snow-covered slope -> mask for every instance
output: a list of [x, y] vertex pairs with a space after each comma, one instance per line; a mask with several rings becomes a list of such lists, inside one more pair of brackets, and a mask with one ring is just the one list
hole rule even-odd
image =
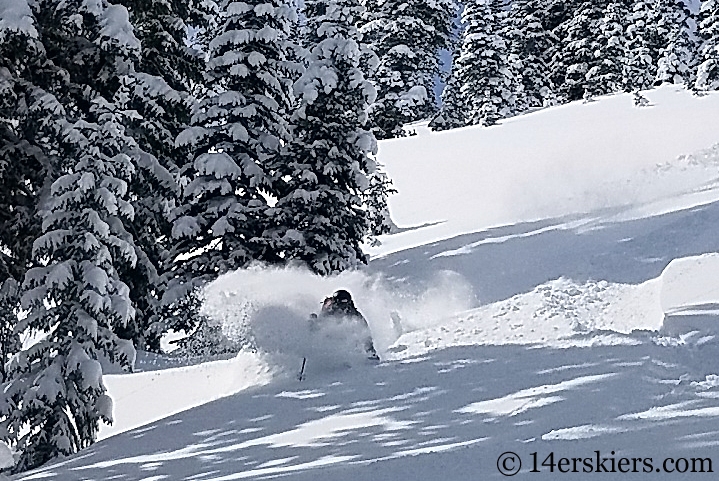
[[167, 367], [163, 369], [148, 369], [151, 365], [149, 361], [139, 364], [140, 371], [131, 375], [116, 374], [103, 376], [104, 381], [115, 404], [113, 425], [102, 425], [99, 434], [100, 439], [141, 426], [176, 413], [238, 392], [250, 387], [267, 384], [272, 378], [271, 368], [259, 357], [243, 352], [233, 359], [214, 361], [202, 364], [189, 366]]
[[380, 157], [400, 193], [389, 200], [392, 217], [399, 226], [406, 228], [434, 224], [421, 229], [410, 229], [388, 239], [370, 252], [379, 255], [492, 227], [642, 203], [671, 196], [716, 181], [719, 158], [676, 158], [711, 147], [719, 141], [715, 124], [719, 107], [719, 96], [714, 94], [698, 98], [680, 87], [668, 85], [646, 93], [650, 107], [634, 108], [631, 94], [615, 95], [586, 104], [577, 102], [508, 119], [491, 128], [469, 127], [436, 133], [417, 127], [418, 136], [380, 142]]
[[[719, 94], [697, 98], [672, 86], [646, 93], [654, 106], [634, 109], [629, 96], [621, 95], [534, 112], [488, 129], [472, 128], [382, 142], [380, 155], [401, 193], [392, 199], [391, 210], [401, 232], [382, 238], [367, 269], [322, 279], [301, 270], [250, 269], [224, 276], [207, 289], [206, 313], [221, 322], [228, 336], [252, 336], [255, 345], [233, 360], [107, 377], [108, 386], [115, 399], [117, 424], [102, 435], [117, 434], [69, 459], [15, 479], [87, 480], [91, 479], [224, 481], [282, 476], [300, 480], [503, 479], [496, 460], [508, 450], [524, 463], [516, 479], [554, 479], [561, 474], [540, 463], [548, 456], [580, 459], [574, 479], [585, 479], [584, 460], [596, 469], [605, 457], [603, 479], [649, 478], [678, 479], [664, 470], [712, 460], [714, 472], [719, 471], [719, 318], [719, 184], [719, 134], [715, 126]], [[341, 287], [348, 288], [370, 324], [384, 363], [376, 365], [346, 356], [352, 347], [335, 338], [330, 345], [315, 342], [306, 330], [306, 313], [318, 310], [322, 297]], [[308, 379], [301, 383], [293, 377], [306, 356]], [[537, 474], [531, 453], [537, 453]]]

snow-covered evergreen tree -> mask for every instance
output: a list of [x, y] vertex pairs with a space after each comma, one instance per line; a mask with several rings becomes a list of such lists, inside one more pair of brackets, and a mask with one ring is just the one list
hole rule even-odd
[[13, 436], [21, 436], [17, 441], [22, 454], [18, 467], [23, 470], [39, 465], [58, 455], [70, 454], [94, 441], [101, 420], [111, 421], [111, 401], [105, 393], [99, 359], [109, 357], [111, 361], [128, 360], [131, 356], [123, 356], [124, 345], [113, 332], [115, 326], [125, 324], [133, 315], [127, 286], [120, 281], [114, 266], [123, 261], [132, 263], [135, 259], [133, 246], [122, 239], [125, 233], [121, 218], [132, 215], [132, 207], [123, 198], [127, 184], [125, 180], [133, 168], [129, 160], [114, 143], [119, 125], [100, 100], [96, 105], [102, 124], [95, 124], [80, 120], [72, 124], [64, 120], [65, 111], [50, 94], [35, 99], [62, 116], [46, 119], [48, 131], [56, 130], [62, 137], [59, 170], [65, 173], [53, 183], [43, 221], [44, 233], [33, 245], [34, 256], [39, 266], [28, 270], [24, 285], [23, 306], [30, 314], [18, 324], [19, 329], [45, 333], [43, 340], [17, 355], [10, 365], [11, 379], [5, 388], [5, 399], [0, 404], [1, 425]]
[[[155, 78], [144, 78], [140, 75], [137, 81], [146, 89], [144, 94], [151, 99], [171, 105], [177, 102], [187, 93], [202, 87], [204, 66], [202, 54], [195, 45], [187, 45], [189, 31], [205, 31], [209, 26], [215, 9], [214, 2], [191, 0], [118, 0], [114, 3], [124, 5], [129, 11], [135, 35], [142, 43], [142, 54], [135, 70]], [[158, 125], [167, 129], [178, 128], [177, 123], [184, 121], [184, 109], [176, 113], [172, 111], [173, 116], [162, 119]]]
[[552, 32], [552, 1], [515, 0], [511, 3], [511, 7], [505, 29], [505, 37], [509, 42], [509, 53], [516, 58], [513, 68], [522, 87], [522, 94], [520, 100], [520, 109], [540, 107], [553, 104], [555, 100], [554, 86], [549, 74], [549, 64], [558, 40]]
[[16, 327], [20, 305], [18, 280], [22, 280], [30, 261], [32, 242], [40, 232], [41, 224], [37, 215], [38, 191], [42, 188], [45, 176], [46, 156], [32, 141], [32, 123], [28, 123], [27, 98], [35, 87], [28, 79], [43, 49], [41, 45], [32, 10], [25, 0], [0, 0], [0, 383], [8, 380], [7, 364], [11, 358], [21, 347]]
[[438, 109], [434, 97], [434, 81], [440, 72], [439, 51], [450, 49], [452, 45], [453, 19], [458, 8], [454, 0], [418, 0], [410, 2], [403, 0], [365, 0], [367, 8], [362, 20], [362, 33], [366, 42], [379, 58], [378, 68], [372, 73], [366, 72], [374, 83], [378, 93], [376, 101], [370, 111], [372, 130], [378, 138], [389, 138], [405, 135], [401, 127], [406, 123], [429, 117]]
[[702, 41], [700, 63], [697, 72], [695, 85], [695, 89], [700, 91], [719, 90], [719, 1], [715, 0], [706, 0], [702, 2], [698, 23], [698, 31]]
[[268, 225], [268, 207], [267, 194], [275, 195], [274, 180], [280, 146], [290, 138], [285, 117], [292, 104], [291, 82], [296, 66], [291, 63], [292, 45], [289, 38], [296, 15], [294, 8], [284, 0], [250, 0], [246, 2], [222, 0], [215, 30], [210, 31], [208, 85], [209, 93], [193, 116], [193, 125], [178, 136], [177, 143], [192, 148], [194, 160], [182, 174], [186, 180], [182, 202], [176, 211], [172, 236], [176, 245], [172, 255], [185, 254], [185, 260], [178, 266], [169, 300], [175, 299], [183, 288], [190, 291], [203, 282], [231, 269], [240, 268], [255, 260], [275, 262], [281, 261], [262, 237]]
[[430, 122], [429, 125], [433, 130], [445, 130], [465, 126], [465, 106], [461, 100], [460, 85], [459, 80], [454, 73], [460, 53], [460, 49], [456, 48], [453, 54], [452, 70], [451, 70], [446, 84], [441, 96], [442, 100], [442, 104], [440, 110]]
[[26, 1], [0, 0], [0, 281], [11, 277], [21, 281], [30, 260], [32, 242], [40, 233], [40, 221], [37, 212], [37, 198], [43, 187], [47, 169], [46, 156], [33, 142], [33, 124], [27, 122], [28, 113], [26, 97], [33, 87], [31, 71], [36, 65], [43, 48], [39, 40], [31, 9]]
[[595, 52], [600, 51], [601, 47], [597, 34], [600, 22], [604, 15], [604, 11], [608, 1], [584, 1], [576, 4], [572, 14], [556, 28], [555, 33], [560, 39], [560, 45], [552, 61], [553, 76], [559, 93], [564, 100], [572, 101], [584, 98], [589, 93], [587, 89], [588, 85], [587, 75], [591, 68], [595, 67], [602, 59], [595, 57]]
[[626, 42], [625, 29], [629, 13], [625, 1], [610, 1], [606, 6], [603, 16], [599, 20], [595, 34], [597, 44], [594, 52], [595, 60], [590, 67], [585, 76], [586, 83], [585, 92], [590, 96], [595, 96], [622, 91], [624, 84], [624, 73], [626, 62]]
[[20, 305], [18, 280], [22, 280], [31, 256], [30, 246], [40, 230], [40, 222], [36, 217], [37, 191], [43, 186], [45, 154], [28, 140], [26, 96], [33, 87], [27, 79], [29, 70], [42, 49], [33, 14], [27, 2], [18, 0], [0, 0], [0, 384], [8, 380], [7, 364], [13, 355], [21, 349], [20, 340], [16, 330]]
[[465, 25], [459, 55], [453, 68], [452, 74], [459, 86], [459, 106], [449, 106], [449, 108], [464, 112], [464, 125], [482, 124], [486, 126], [494, 124], [498, 120], [516, 113], [517, 92], [521, 90], [521, 85], [517, 80], [508, 62], [508, 44], [501, 34], [506, 15], [502, 0], [472, 0], [465, 3], [463, 18]]
[[382, 165], [377, 162], [375, 171], [368, 176], [368, 185], [362, 196], [367, 218], [369, 223], [369, 234], [370, 240], [375, 240], [374, 237], [381, 235], [390, 233], [396, 226], [392, 221], [388, 206], [388, 199], [390, 195], [397, 193], [397, 190], [393, 188], [391, 180], [384, 171]]
[[142, 49], [132, 72], [126, 77], [122, 100], [125, 108], [138, 113], [127, 121], [126, 128], [139, 147], [129, 154], [135, 166], [135, 173], [129, 186], [129, 194], [136, 214], [130, 227], [137, 249], [138, 261], [133, 268], [120, 269], [121, 278], [130, 286], [131, 298], [136, 309], [136, 317], [121, 332], [122, 336], [133, 340], [138, 348], [159, 351], [161, 335], [170, 327], [164, 317], [161, 301], [172, 266], [170, 250], [172, 225], [170, 213], [179, 194], [176, 178], [182, 164], [188, 156], [189, 148], [175, 145], [175, 139], [189, 124], [194, 99], [192, 93], [201, 89], [205, 67], [201, 52], [186, 43], [189, 29], [203, 29], [208, 26], [211, 4], [176, 0], [119, 0], [120, 4], [126, 6]]
[[628, 91], [646, 90], [652, 87], [657, 74], [657, 67], [660, 51], [662, 47], [661, 32], [658, 26], [658, 12], [655, 6], [657, 2], [650, 0], [638, 0], [634, 4], [627, 20], [625, 58], [623, 72], [623, 90]]
[[[113, 332], [114, 327], [128, 321], [133, 314], [127, 286], [119, 280], [115, 266], [119, 262], [135, 262], [134, 247], [123, 240], [122, 217], [132, 216], [132, 208], [124, 198], [127, 177], [132, 168], [128, 158], [105, 137], [115, 138], [118, 123], [110, 119], [112, 113], [105, 112], [100, 125], [82, 121], [64, 124], [64, 119], [48, 119], [63, 124], [64, 161], [59, 167], [66, 173], [53, 183], [47, 211], [43, 220], [44, 234], [33, 244], [34, 255], [40, 266], [29, 270], [24, 284], [23, 307], [29, 311], [28, 317], [19, 323], [19, 329], [45, 333], [45, 337], [29, 349], [18, 354], [10, 365], [11, 379], [5, 388], [6, 402], [0, 404], [0, 412], [5, 419], [1, 426], [19, 438], [18, 446], [22, 452], [18, 467], [24, 469], [35, 467], [58, 455], [68, 455], [92, 443], [95, 439], [100, 421], [112, 422], [112, 402], [105, 392], [99, 359], [106, 358], [127, 363], [132, 356], [123, 355], [124, 345]], [[49, 96], [36, 99], [47, 104], [55, 100]], [[64, 113], [60, 104], [54, 109]], [[105, 109], [99, 102], [96, 108]]]
[[692, 13], [682, 0], [657, 0], [658, 20], [657, 28], [663, 33], [662, 46], [659, 54], [657, 75], [655, 79], [655, 84], [670, 83], [680, 83], [693, 84], [696, 71], [698, 47], [692, 25], [695, 21]]
[[362, 60], [368, 53], [363, 50], [356, 24], [364, 10], [357, 0], [313, 0], [305, 2], [305, 14], [307, 18], [306, 43], [309, 48], [306, 71], [295, 84], [295, 91], [302, 103], [293, 116], [294, 138], [286, 147], [279, 177], [285, 181], [273, 211], [274, 227], [271, 234], [276, 251], [286, 260], [302, 260], [315, 272], [327, 274], [345, 269], [366, 260], [361, 248], [370, 226], [363, 204], [363, 195], [368, 187], [367, 176], [375, 173], [375, 164], [370, 156], [376, 152], [376, 142], [373, 134], [364, 128], [367, 118], [367, 109], [376, 94], [373, 86], [364, 78]]
[[132, 357], [132, 346], [118, 339], [113, 330], [131, 318], [133, 311], [126, 286], [118, 279], [117, 265], [135, 260], [135, 251], [123, 223], [134, 213], [126, 198], [127, 183], [133, 168], [126, 153], [134, 144], [124, 133], [123, 120], [127, 114], [105, 97], [127, 72], [139, 46], [124, 7], [101, 2], [47, 0], [30, 4], [24, 19], [33, 28], [25, 30], [26, 38], [41, 42], [27, 72], [16, 77], [26, 115], [17, 119], [17, 131], [23, 133], [24, 140], [48, 160], [48, 177], [53, 184], [36, 201], [42, 208], [42, 235], [32, 245], [33, 268], [26, 272], [22, 302], [29, 315], [18, 323], [16, 332], [42, 332], [42, 340], [12, 358], [0, 400], [0, 431], [4, 439], [16, 445], [21, 454], [17, 469], [32, 468], [60, 454], [70, 454], [94, 441], [100, 420], [111, 420], [111, 401], [105, 393], [99, 359], [129, 363]]

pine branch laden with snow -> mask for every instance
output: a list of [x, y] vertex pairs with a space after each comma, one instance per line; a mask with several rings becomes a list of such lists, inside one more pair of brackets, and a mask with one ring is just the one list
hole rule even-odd
[[700, 51], [699, 64], [696, 77], [695, 89], [699, 91], [706, 91], [719, 90], [719, 1], [715, 0], [702, 1], [698, 22], [698, 32], [702, 42]]
[[35, 27], [33, 15], [27, 0], [0, 0], [0, 41], [5, 41], [7, 36], [11, 34], [17, 34], [33, 38], [38, 38], [38, 33]]
[[362, 69], [363, 50], [359, 41], [360, 35], [355, 25], [364, 10], [356, 0], [314, 0], [306, 3], [308, 56], [306, 71], [295, 84], [295, 91], [300, 100], [300, 106], [293, 116], [294, 138], [285, 149], [279, 175], [283, 181], [277, 203], [272, 210], [274, 226], [269, 233], [276, 251], [286, 260], [302, 260], [315, 272], [326, 274], [343, 270], [366, 260], [359, 243], [367, 236], [369, 227], [362, 196], [368, 187], [368, 176], [376, 171], [372, 157], [377, 148], [374, 135], [365, 128], [368, 107], [375, 94], [374, 88], [364, 77]]
[[695, 21], [692, 13], [681, 0], [661, 0], [657, 2], [658, 16], [658, 28], [665, 32], [662, 39], [662, 47], [659, 53], [658, 66], [655, 84], [669, 83], [693, 85], [696, 77], [698, 47], [695, 34], [692, 30], [692, 26]]
[[262, 1], [256, 0], [247, 2], [224, 1], [220, 3], [220, 13], [209, 43], [208, 84], [211, 93], [202, 101], [192, 120], [193, 126], [180, 134], [177, 139], [178, 144], [186, 146], [193, 152], [193, 161], [182, 174], [188, 179], [180, 206], [174, 212], [175, 219], [172, 234], [177, 243], [173, 257], [181, 253], [186, 255], [176, 272], [180, 283], [192, 283], [190, 278], [210, 279], [229, 270], [240, 268], [255, 260], [275, 262], [279, 260], [262, 238], [267, 226], [267, 195], [274, 196], [279, 147], [290, 139], [286, 118], [293, 102], [291, 82], [299, 67], [292, 62], [294, 46], [289, 37], [297, 20], [295, 10], [284, 0]]
[[113, 404], [105, 392], [99, 360], [108, 359], [130, 368], [131, 356], [126, 344], [118, 340], [115, 330], [132, 319], [134, 312], [127, 287], [119, 278], [118, 267], [125, 263], [132, 266], [137, 260], [133, 239], [125, 227], [135, 214], [128, 200], [128, 185], [136, 168], [128, 154], [138, 147], [123, 129], [130, 112], [124, 111], [113, 87], [122, 83], [139, 51], [125, 9], [102, 2], [66, 1], [33, 4], [36, 31], [43, 45], [34, 48], [35, 56], [15, 65], [15, 80], [24, 108], [21, 116], [13, 116], [15, 132], [43, 163], [43, 179], [34, 189], [34, 209], [41, 207], [42, 233], [32, 244], [32, 267], [24, 275], [22, 305], [28, 316], [16, 324], [15, 333], [37, 334], [41, 340], [12, 357], [0, 399], [0, 433], [20, 452], [16, 471], [38, 466], [54, 457], [73, 453], [95, 441], [100, 421], [111, 422]]
[[0, 383], [5, 383], [8, 379], [7, 364], [13, 355], [21, 349], [20, 339], [15, 329], [18, 319], [18, 315], [20, 306], [19, 291], [19, 284], [14, 278], [8, 278], [0, 282]]
[[366, 62], [370, 67], [364, 72], [375, 84], [378, 93], [376, 102], [371, 106], [370, 119], [372, 130], [378, 138], [391, 138], [405, 135], [402, 126], [407, 123], [430, 117], [437, 109], [433, 94], [435, 77], [440, 74], [439, 61], [439, 50], [451, 48], [453, 21], [457, 6], [454, 0], [422, 1], [407, 2], [396, 0], [371, 0], [364, 2], [368, 9], [363, 16], [361, 31], [365, 42], [378, 55], [378, 63], [375, 70], [372, 62]]
[[18, 331], [45, 333], [41, 341], [14, 357], [10, 365], [10, 380], [4, 385], [4, 395], [0, 404], [1, 426], [9, 440], [16, 442], [21, 454], [17, 469], [22, 470], [39, 465], [58, 455], [68, 455], [94, 442], [100, 421], [112, 422], [111, 402], [105, 393], [99, 360], [104, 358], [130, 366], [118, 349], [118, 339], [113, 330], [133, 317], [133, 311], [127, 286], [119, 280], [115, 266], [120, 262], [135, 263], [135, 250], [118, 231], [122, 218], [132, 217], [132, 208], [124, 199], [127, 183], [132, 167], [127, 156], [119, 152], [117, 133], [122, 131], [114, 115], [100, 102], [95, 107], [103, 123], [99, 125], [81, 121], [71, 125], [61, 118], [55, 118], [56, 126], [61, 128], [62, 145], [67, 157], [59, 167], [66, 172], [53, 183], [43, 221], [44, 234], [34, 242], [33, 252], [39, 266], [28, 270], [23, 287], [22, 303], [29, 315], [18, 324]]
[[22, 1], [4, 1], [0, 3], [0, 212], [0, 244], [3, 248], [0, 252], [0, 279], [15, 278], [22, 279], [29, 262], [31, 244], [40, 231], [40, 221], [37, 212], [37, 192], [42, 189], [47, 165], [46, 155], [26, 138], [30, 134], [25, 128], [29, 113], [26, 107], [28, 95], [33, 85], [25, 79], [30, 77], [29, 71], [36, 66], [43, 48], [39, 41], [35, 18], [27, 3]]
[[549, 75], [549, 64], [551, 60], [551, 55], [556, 49], [558, 41], [557, 37], [553, 35], [550, 25], [551, 17], [553, 10], [551, 1], [519, 0], [512, 2], [503, 34], [509, 43], [508, 61], [523, 89], [518, 94], [518, 109], [523, 110], [555, 104], [556, 99], [555, 87]]
[[623, 70], [623, 89], [626, 91], [643, 90], [651, 88], [657, 75], [657, 68], [660, 50], [662, 46], [662, 31], [657, 26], [659, 17], [653, 1], [641, 0], [634, 4], [627, 20], [625, 58]]
[[503, 23], [506, 19], [506, 13], [501, 9], [502, 2], [495, 0], [477, 0], [466, 3], [463, 15], [463, 21], [466, 25], [462, 38], [460, 49], [452, 74], [459, 86], [458, 98], [460, 105], [447, 107], [462, 113], [463, 118], [459, 121], [467, 125], [479, 124], [487, 126], [495, 124], [498, 120], [515, 114], [517, 106], [517, 92], [521, 90], [520, 84], [507, 61], [508, 57], [508, 45], [501, 32]]
[[113, 45], [118, 47], [124, 53], [130, 55], [138, 55], [140, 48], [140, 41], [135, 37], [133, 27], [130, 23], [129, 18], [129, 13], [125, 6], [119, 5], [107, 4], [101, 11], [100, 23], [101, 27], [100, 33], [101, 45]]

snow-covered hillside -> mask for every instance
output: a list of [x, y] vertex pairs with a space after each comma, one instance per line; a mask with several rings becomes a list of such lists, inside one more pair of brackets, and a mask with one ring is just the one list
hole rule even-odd
[[[652, 106], [635, 108], [629, 95], [620, 95], [543, 110], [485, 129], [474, 127], [434, 134], [417, 127], [418, 136], [382, 142], [379, 155], [400, 192], [389, 205], [400, 232], [381, 238], [367, 269], [322, 279], [298, 269], [251, 269], [223, 276], [207, 289], [206, 313], [221, 322], [227, 336], [251, 335], [255, 345], [232, 360], [189, 366], [164, 366], [165, 361], [143, 357], [138, 374], [107, 376], [108, 388], [115, 401], [116, 424], [102, 435], [116, 434], [73, 457], [12, 479], [161, 481], [166, 480], [223, 481], [281, 476], [299, 480], [504, 479], [498, 468], [521, 468], [515, 479], [556, 479], [560, 469], [574, 471], [573, 479], [584, 479], [589, 465], [607, 479], [678, 479], [671, 469], [719, 470], [719, 182], [719, 132], [716, 128], [719, 94], [697, 97], [671, 86], [645, 93]], [[318, 310], [322, 297], [341, 287], [349, 289], [370, 324], [383, 363], [376, 365], [347, 355], [348, 345], [335, 338], [330, 346], [316, 342], [306, 328], [307, 313]], [[307, 357], [307, 379], [300, 383], [294, 377], [303, 357]], [[555, 465], [541, 464], [553, 452]]]
[[[418, 125], [416, 137], [381, 142], [380, 157], [400, 194], [389, 199], [394, 221], [407, 230], [385, 240], [382, 246], [371, 251], [376, 256], [487, 228], [647, 203], [679, 194], [717, 181], [717, 146], [707, 159], [701, 151], [717, 144], [716, 118], [719, 111], [719, 99], [715, 94], [697, 98], [679, 86], [667, 85], [645, 93], [651, 105], [641, 108], [634, 107], [631, 94], [615, 95], [585, 104], [577, 102], [504, 120], [500, 125], [487, 128], [467, 127], [434, 134]], [[421, 229], [408, 228], [434, 224]]]

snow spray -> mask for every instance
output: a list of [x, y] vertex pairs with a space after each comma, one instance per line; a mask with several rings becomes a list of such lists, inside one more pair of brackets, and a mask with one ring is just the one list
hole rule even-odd
[[323, 300], [339, 289], [347, 289], [351, 294], [356, 306], [368, 321], [376, 349], [381, 356], [403, 333], [431, 327], [446, 318], [471, 308], [476, 304], [471, 286], [461, 275], [451, 271], [440, 271], [434, 280], [420, 288], [408, 284], [406, 280], [390, 280], [380, 275], [370, 275], [361, 271], [348, 271], [332, 276], [318, 276], [303, 268], [293, 267], [282, 268], [255, 266], [222, 276], [205, 288], [203, 313], [221, 325], [224, 333], [233, 341], [243, 337], [250, 339], [254, 347], [264, 352], [294, 358], [320, 359], [325, 366], [340, 365], [353, 362], [353, 353], [364, 359], [364, 353], [354, 348], [360, 343], [360, 333], [348, 325], [338, 325], [323, 329], [320, 335], [310, 330], [309, 316], [313, 313], [319, 313]]

